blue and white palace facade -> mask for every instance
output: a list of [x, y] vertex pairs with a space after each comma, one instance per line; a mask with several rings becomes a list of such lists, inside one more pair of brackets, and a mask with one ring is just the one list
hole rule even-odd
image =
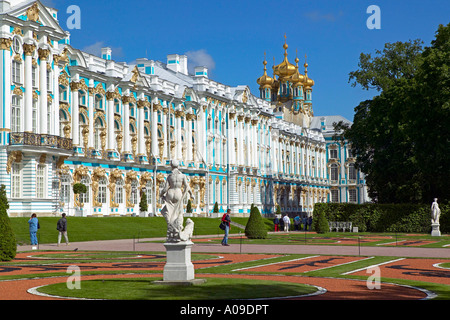
[[[166, 62], [138, 58], [135, 65], [114, 61], [111, 48], [103, 48], [101, 58], [70, 46], [70, 34], [59, 26], [56, 9], [45, 7], [40, 1], [0, 0], [0, 82], [0, 184], [5, 184], [10, 205], [9, 216], [28, 216], [32, 213], [51, 216], [65, 212], [71, 216], [140, 215], [139, 204], [142, 193], [147, 194], [148, 214], [159, 215], [161, 208], [159, 193], [170, 170], [170, 160], [179, 160], [181, 171], [187, 175], [195, 197], [192, 206], [194, 216], [210, 216], [216, 202], [221, 213], [230, 208], [234, 214], [248, 214], [251, 204], [258, 206], [263, 214], [273, 214], [279, 204], [282, 212], [312, 214], [315, 203], [333, 201], [358, 203], [367, 201], [363, 175], [352, 169], [353, 159], [346, 146], [330, 140], [329, 123], [313, 116], [312, 91], [315, 82], [308, 77], [306, 63], [304, 74], [287, 59], [287, 43], [283, 63], [273, 67], [273, 77], [267, 75], [267, 62], [264, 62], [264, 75], [257, 80], [260, 85], [260, 97], [253, 96], [248, 86], [228, 86], [209, 79], [207, 68], [197, 66], [193, 75], [188, 72], [186, 55], [168, 54]], [[74, 194], [73, 185], [83, 183], [87, 188], [87, 194]]]

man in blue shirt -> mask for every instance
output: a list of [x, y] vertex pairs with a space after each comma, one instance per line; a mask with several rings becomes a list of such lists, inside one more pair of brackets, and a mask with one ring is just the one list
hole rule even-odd
[[28, 220], [29, 225], [29, 229], [30, 235], [31, 245], [36, 245], [38, 244], [37, 237], [37, 232], [39, 228], [39, 222], [36, 214], [32, 214], [32, 215], [29, 221]]

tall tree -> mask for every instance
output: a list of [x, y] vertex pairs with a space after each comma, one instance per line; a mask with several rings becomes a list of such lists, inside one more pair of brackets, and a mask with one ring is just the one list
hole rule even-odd
[[450, 200], [449, 142], [450, 135], [448, 125], [450, 105], [450, 25], [440, 26], [431, 47], [422, 50], [419, 39], [408, 43], [387, 44], [383, 52], [377, 51], [380, 56], [373, 59], [368, 55], [362, 54], [360, 60], [361, 69], [350, 74], [350, 81], [354, 80], [353, 86], [359, 84], [365, 89], [375, 88], [380, 91], [380, 95], [361, 103], [355, 110], [354, 125], [350, 128], [338, 123], [335, 130], [344, 130], [343, 136], [351, 141], [357, 157], [357, 164], [365, 174], [370, 196], [376, 201], [383, 203], [429, 203], [434, 196], [444, 200]]

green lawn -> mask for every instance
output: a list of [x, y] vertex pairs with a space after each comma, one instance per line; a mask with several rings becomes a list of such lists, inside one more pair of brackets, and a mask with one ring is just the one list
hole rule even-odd
[[[125, 239], [137, 239], [159, 237], [166, 237], [167, 225], [165, 219], [160, 217], [143, 218], [134, 217], [83, 218], [77, 217], [68, 217], [68, 234], [70, 242]], [[57, 242], [58, 231], [56, 229], [56, 225], [59, 218], [39, 218], [41, 228], [38, 233], [41, 244], [47, 244]], [[195, 224], [194, 235], [222, 235], [223, 231], [219, 229], [220, 219], [202, 218], [191, 218]], [[19, 244], [29, 244], [28, 218], [10, 218], [12, 226]], [[232, 227], [231, 233], [236, 233], [245, 231], [236, 227]], [[247, 218], [242, 218], [237, 222], [246, 224]]]
[[51, 285], [39, 289], [40, 292], [52, 295], [81, 298], [98, 299], [127, 300], [216, 300], [267, 298], [279, 297], [296, 296], [314, 293], [318, 289], [308, 285], [280, 282], [249, 279], [235, 279], [231, 280], [226, 278], [208, 278], [206, 283], [200, 285], [190, 286], [173, 286], [157, 285], [152, 282], [159, 279], [140, 278], [138, 279], [119, 279], [101, 280], [83, 281], [80, 290], [68, 290], [66, 283]]

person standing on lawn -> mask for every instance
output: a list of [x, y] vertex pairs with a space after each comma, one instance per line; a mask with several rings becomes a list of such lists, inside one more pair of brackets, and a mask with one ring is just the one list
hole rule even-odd
[[67, 234], [67, 223], [66, 214], [64, 213], [63, 212], [62, 217], [57, 223], [57, 230], [59, 231], [58, 240], [58, 246], [59, 246], [61, 241], [62, 235], [64, 235], [66, 242], [66, 246], [70, 245], [69, 242]]
[[31, 245], [33, 246], [38, 245], [37, 234], [37, 232], [39, 228], [39, 222], [35, 213], [33, 213], [29, 221], [28, 220], [29, 226], [30, 237]]
[[228, 236], [231, 225], [231, 220], [230, 216], [231, 210], [227, 208], [227, 212], [223, 215], [222, 220], [222, 222], [225, 226], [225, 233], [224, 237], [222, 241], [222, 245], [225, 246], [229, 246], [228, 243]]

